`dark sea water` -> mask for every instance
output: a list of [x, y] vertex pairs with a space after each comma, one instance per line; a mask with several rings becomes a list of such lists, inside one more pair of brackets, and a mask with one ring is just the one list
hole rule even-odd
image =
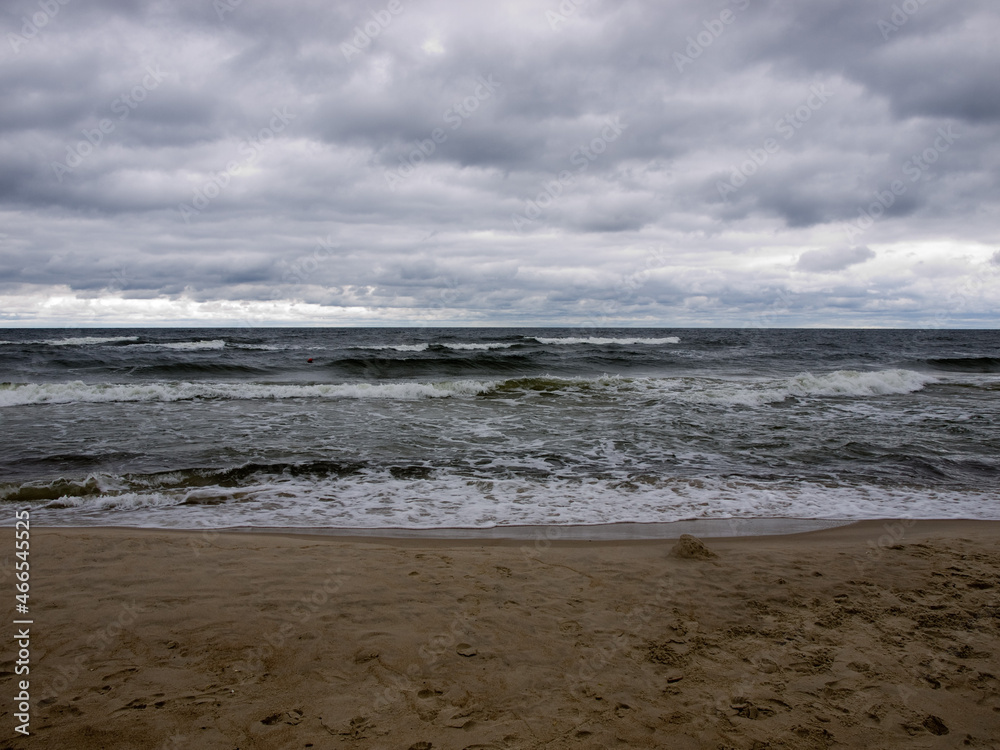
[[0, 330], [0, 502], [32, 507], [36, 524], [178, 527], [429, 527], [672, 521], [695, 518], [1000, 518], [1000, 331], [589, 329], [200, 329]]

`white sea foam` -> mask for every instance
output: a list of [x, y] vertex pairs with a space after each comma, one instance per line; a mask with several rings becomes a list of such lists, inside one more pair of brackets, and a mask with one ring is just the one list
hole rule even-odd
[[161, 349], [187, 351], [208, 350], [220, 350], [226, 347], [226, 341], [217, 339], [215, 340], [204, 340], [180, 342], [153, 342], [129, 345], [130, 347], [148, 349]]
[[525, 479], [492, 480], [439, 473], [427, 479], [399, 479], [387, 473], [373, 472], [333, 480], [284, 475], [260, 476], [256, 483], [239, 488], [217, 487], [115, 491], [85, 496], [69, 496], [37, 504], [31, 516], [42, 525], [76, 525], [99, 524], [193, 528], [239, 526], [380, 528], [486, 528], [509, 525], [580, 525], [628, 522], [644, 523], [699, 519], [733, 519], [734, 525], [747, 518], [870, 519], [882, 518], [995, 518], [995, 495], [982, 491], [854, 485], [829, 486], [810, 482], [753, 482], [710, 477], [694, 479], [668, 478], [632, 483], [617, 480]]
[[441, 345], [447, 348], [458, 350], [468, 350], [472, 351], [479, 350], [505, 349], [514, 346], [510, 343], [446, 343]]
[[[225, 346], [229, 347], [248, 350], [271, 351], [284, 351], [290, 349], [297, 348], [299, 347], [284, 346], [261, 344], [251, 344], [227, 342]], [[322, 347], [312, 347], [315, 348], [324, 348]]]
[[73, 338], [45, 340], [42, 343], [59, 346], [80, 346], [137, 341], [139, 336], [131, 336], [129, 337], [79, 337]]
[[288, 384], [197, 382], [162, 382], [119, 384], [93, 384], [81, 382], [8, 384], [0, 385], [0, 407], [36, 404], [86, 402], [137, 402], [215, 399], [237, 400], [319, 398], [411, 400], [455, 396], [473, 396], [501, 389], [516, 393], [523, 382], [525, 390], [564, 391], [568, 393], [606, 389], [622, 394], [633, 392], [663, 400], [691, 403], [714, 403], [754, 407], [780, 402], [791, 397], [850, 397], [859, 398], [912, 393], [937, 380], [933, 377], [907, 370], [886, 370], [874, 372], [841, 371], [820, 375], [804, 374], [785, 379], [748, 382], [690, 378], [626, 378], [622, 376], [545, 378], [546, 388], [539, 388], [535, 378], [499, 381], [471, 380], [424, 382], [315, 384], [308, 385]]
[[[35, 345], [39, 344], [57, 346], [81, 346], [133, 342], [138, 341], [139, 336], [125, 336], [123, 337], [82, 337], [25, 341], [16, 341], [0, 340], [0, 345]], [[208, 349], [221, 349], [226, 346], [226, 342], [222, 340], [201, 340], [184, 342], [162, 342], [128, 343], [126, 348], [191, 350]], [[234, 347], [250, 349], [277, 350], [284, 347], [265, 345], [255, 345], [233, 344]]]
[[342, 399], [386, 399], [409, 400], [477, 395], [495, 387], [495, 382], [465, 380], [430, 383], [409, 382], [381, 384], [359, 383], [292, 385], [249, 383], [185, 382], [166, 382], [119, 384], [90, 384], [79, 381], [64, 383], [32, 383], [0, 386], [0, 407], [41, 404], [86, 402], [90, 403], [113, 402], [166, 402], [197, 399], [220, 399], [239, 400], [313, 398]]
[[561, 338], [529, 337], [542, 344], [567, 345], [577, 345], [581, 344], [594, 345], [657, 345], [676, 344], [680, 343], [680, 337], [648, 338], [602, 338], [598, 337], [578, 338], [571, 337]]
[[439, 346], [456, 350], [484, 350], [508, 348], [514, 344], [496, 342], [498, 343], [434, 343], [378, 345], [355, 346], [351, 348], [374, 350], [393, 350], [403, 352], [420, 352], [427, 351], [432, 345]]
[[379, 345], [352, 346], [351, 348], [357, 349], [376, 350], [393, 350], [401, 352], [421, 352], [426, 351], [430, 345], [426, 343], [420, 344]]
[[[632, 393], [661, 400], [688, 403], [718, 403], [727, 405], [760, 406], [783, 401], [791, 397], [851, 397], [860, 398], [911, 393], [938, 381], [934, 377], [908, 370], [888, 370], [868, 372], [842, 370], [820, 375], [804, 374], [782, 379], [724, 380], [712, 378], [678, 377], [673, 378], [651, 377], [634, 378], [612, 375], [593, 378], [581, 377], [556, 377], [513, 379], [497, 384], [505, 390], [516, 390], [522, 385], [526, 390], [563, 391], [567, 393], [607, 389], [621, 395]], [[539, 387], [539, 380], [543, 381], [544, 387]]]
[[854, 397], [858, 398], [905, 394], [918, 391], [937, 380], [933, 377], [908, 370], [893, 369], [869, 372], [842, 370], [820, 375], [814, 375], [807, 373], [784, 379], [764, 381], [750, 384], [737, 382], [715, 381], [681, 396], [685, 400], [747, 406], [751, 407], [780, 402], [792, 397]]
[[[154, 509], [178, 505], [178, 499], [173, 494], [158, 492], [123, 492], [82, 497], [74, 496], [65, 496], [49, 502], [42, 506], [42, 510], [56, 513], [60, 511], [64, 514], [73, 510], [81, 510], [86, 513], [116, 511], [123, 512]], [[128, 525], [127, 516], [123, 524]]]
[[75, 337], [59, 339], [34, 340], [30, 341], [12, 341], [2, 340], [0, 344], [19, 345], [36, 345], [41, 344], [55, 346], [82, 346], [137, 341], [139, 336], [127, 336], [125, 337]]

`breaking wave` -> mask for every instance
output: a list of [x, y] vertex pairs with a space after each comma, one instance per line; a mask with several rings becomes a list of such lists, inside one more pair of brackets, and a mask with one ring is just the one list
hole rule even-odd
[[698, 378], [631, 378], [616, 376], [567, 378], [550, 376], [513, 378], [504, 380], [454, 380], [424, 382], [309, 384], [287, 384], [207, 382], [159, 382], [130, 384], [55, 383], [0, 384], [0, 407], [40, 404], [86, 402], [137, 402], [212, 399], [240, 400], [313, 398], [330, 399], [388, 399], [407, 400], [488, 394], [515, 395], [519, 392], [571, 393], [608, 391], [620, 393], [635, 392], [665, 400], [749, 406], [759, 406], [783, 401], [792, 397], [869, 397], [912, 393], [937, 380], [933, 377], [909, 370], [887, 370], [871, 372], [842, 370], [822, 375], [802, 374], [790, 378], [749, 382]]
[[459, 395], [475, 395], [491, 388], [493, 383], [481, 381], [457, 381], [433, 383], [399, 383], [379, 384], [357, 383], [294, 385], [248, 383], [166, 382], [119, 384], [92, 384], [77, 381], [68, 383], [0, 384], [0, 407], [36, 404], [75, 403], [178, 401], [200, 399], [224, 399], [235, 400], [313, 398], [344, 399], [357, 398], [413, 400], [423, 398], [443, 398]]
[[110, 344], [114, 344], [139, 341], [139, 336], [124, 336], [120, 337], [76, 337], [60, 339], [51, 339], [28, 341], [12, 341], [6, 340], [0, 341], [0, 345], [38, 345], [61, 346], [80, 346]]
[[680, 338], [672, 336], [660, 338], [602, 338], [598, 337], [578, 338], [572, 337], [558, 338], [532, 337], [536, 341], [543, 344], [562, 345], [592, 345], [596, 346], [613, 345], [629, 346], [634, 345], [657, 345], [676, 344], [680, 343]]
[[184, 351], [215, 350], [220, 350], [226, 348], [226, 341], [219, 339], [213, 340], [205, 340], [178, 342], [152, 342], [135, 344], [131, 344], [129, 348], [156, 349], [162, 349]]

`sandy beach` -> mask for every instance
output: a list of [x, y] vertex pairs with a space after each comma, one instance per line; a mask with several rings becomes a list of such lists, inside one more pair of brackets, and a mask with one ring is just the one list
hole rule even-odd
[[[703, 540], [706, 547], [674, 540], [632, 541], [474, 540], [390, 539], [116, 529], [32, 529], [30, 737], [14, 732], [14, 651], [8, 648], [3, 667], [3, 748], [397, 748], [401, 750], [484, 748], [642, 747], [659, 748], [1000, 748], [1000, 521], [874, 521], [802, 534]], [[3, 576], [13, 588], [11, 557]]]

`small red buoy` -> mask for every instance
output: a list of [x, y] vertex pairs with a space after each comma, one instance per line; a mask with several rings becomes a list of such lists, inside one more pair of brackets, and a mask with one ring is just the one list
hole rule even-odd
[[312, 363], [313, 362], [313, 358], [309, 358], [307, 361], [308, 363]]

